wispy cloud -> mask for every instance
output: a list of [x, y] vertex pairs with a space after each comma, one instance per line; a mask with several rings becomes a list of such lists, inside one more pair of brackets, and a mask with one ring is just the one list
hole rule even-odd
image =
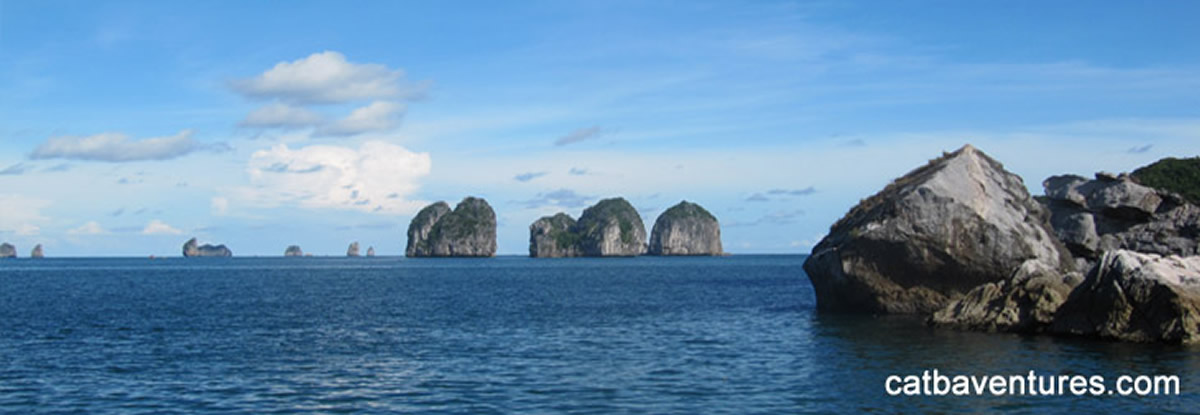
[[33, 166], [26, 163], [17, 163], [6, 168], [0, 171], [0, 175], [21, 175], [32, 170]]
[[768, 195], [799, 196], [805, 196], [810, 195], [816, 193], [815, 187], [810, 186], [802, 189], [772, 189], [767, 192]]
[[603, 134], [604, 130], [599, 125], [575, 130], [566, 135], [558, 138], [554, 143], [557, 146], [562, 146], [577, 143], [596, 138]]
[[428, 84], [409, 84], [405, 82], [403, 70], [390, 68], [380, 64], [363, 64], [349, 62], [343, 54], [333, 51], [324, 51], [290, 62], [280, 62], [270, 69], [252, 78], [233, 81], [230, 85], [233, 90], [248, 97], [264, 99], [277, 99], [287, 102], [306, 104], [318, 103], [329, 104], [371, 99], [412, 99], [422, 97], [427, 89]]
[[314, 126], [324, 122], [324, 117], [314, 111], [285, 104], [276, 102], [254, 110], [237, 124], [242, 127], [273, 128], [300, 128]]
[[770, 212], [752, 221], [746, 222], [731, 222], [723, 225], [729, 227], [743, 227], [763, 225], [787, 225], [797, 223], [799, 217], [805, 215], [806, 211], [798, 209], [793, 210]]
[[183, 233], [182, 231], [160, 220], [156, 219], [150, 221], [142, 230], [141, 234], [148, 235], [178, 235]]
[[755, 193], [744, 200], [750, 202], [764, 202], [770, 200], [768, 197], [761, 193]]
[[573, 167], [569, 169], [568, 173], [571, 175], [577, 176], [581, 176], [590, 174], [590, 171], [588, 169], [582, 168]]
[[594, 196], [581, 195], [569, 189], [559, 189], [550, 192], [540, 193], [532, 199], [520, 202], [530, 209], [549, 206], [555, 206], [565, 208], [577, 208], [586, 206], [588, 202], [594, 199]]
[[549, 173], [545, 172], [526, 172], [528, 173], [517, 174], [513, 179], [519, 182], [528, 182], [537, 178], [545, 176]]
[[66, 159], [111, 162], [123, 162], [172, 159], [184, 156], [197, 151], [226, 151], [230, 149], [225, 143], [205, 144], [192, 138], [193, 134], [192, 130], [184, 130], [173, 136], [152, 138], [140, 140], [131, 140], [127, 135], [119, 133], [104, 133], [85, 137], [65, 136], [51, 138], [39, 145], [30, 155], [30, 159]]
[[1127, 151], [1127, 153], [1134, 154], [1142, 154], [1147, 152], [1153, 148], [1153, 144], [1145, 144], [1147, 145], [1131, 147]]
[[317, 128], [315, 135], [320, 136], [348, 136], [370, 132], [385, 131], [393, 129], [398, 125], [406, 109], [404, 105], [396, 102], [384, 101], [375, 101], [368, 105], [355, 109], [346, 117]]
[[96, 235], [109, 233], [97, 222], [95, 221], [89, 221], [78, 227], [67, 230], [67, 233], [71, 235]]

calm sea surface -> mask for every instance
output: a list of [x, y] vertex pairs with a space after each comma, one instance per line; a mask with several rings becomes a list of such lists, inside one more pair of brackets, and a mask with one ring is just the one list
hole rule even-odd
[[[518, 257], [484, 259], [320, 258], [148, 259], [23, 259], [0, 261], [0, 412], [113, 413], [281, 413], [312, 412], [529, 413], [764, 414], [827, 412], [1187, 413], [1200, 411], [1200, 349], [932, 330], [911, 319], [816, 315], [811, 287], [801, 268], [804, 256], [738, 256], [718, 258], [531, 259]], [[1115, 377], [1125, 374], [1173, 374], [1182, 378], [1182, 395], [1162, 397], [892, 397], [883, 390], [888, 374], [912, 375], [931, 368], [950, 374], [1079, 374]]]

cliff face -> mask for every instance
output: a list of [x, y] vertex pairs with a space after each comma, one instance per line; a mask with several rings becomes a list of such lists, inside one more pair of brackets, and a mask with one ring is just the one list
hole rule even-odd
[[224, 245], [212, 245], [208, 244], [202, 245], [198, 245], [196, 238], [192, 238], [183, 245], [182, 253], [184, 257], [231, 257], [233, 252]]
[[657, 219], [651, 233], [648, 251], [649, 255], [661, 255], [665, 256], [680, 255], [721, 255], [723, 251], [720, 234], [720, 228], [716, 217], [699, 205], [682, 200], [680, 203], [664, 211]]
[[623, 198], [603, 199], [595, 205], [585, 209], [576, 225], [577, 232], [581, 238], [580, 246], [585, 256], [635, 256], [644, 254], [647, 249], [645, 227], [636, 209]]
[[287, 257], [302, 257], [304, 254], [301, 248], [297, 245], [290, 245], [285, 249], [284, 256]]
[[[494, 211], [483, 198], [467, 197], [456, 206], [454, 210], [440, 215], [436, 214], [439, 209], [436, 203], [422, 210], [409, 226], [409, 246], [411, 253], [407, 256], [452, 257], [489, 257], [494, 255], [496, 250], [496, 219]], [[430, 215], [422, 215], [432, 208]], [[432, 225], [428, 225], [430, 219], [435, 218]], [[426, 238], [420, 238], [423, 232]]]
[[[863, 201], [832, 226], [830, 232], [815, 248], [803, 266], [814, 287], [819, 309], [868, 313], [902, 313], [931, 314], [979, 286], [990, 283], [999, 284], [1010, 280], [1022, 269], [1048, 271], [1029, 274], [1060, 276], [1073, 270], [1073, 261], [1064, 246], [1053, 237], [1042, 208], [1027, 192], [1020, 177], [1004, 170], [1001, 164], [969, 145], [929, 163], [896, 180], [880, 192]], [[965, 316], [949, 315], [945, 322], [952, 324]], [[1001, 284], [1002, 291], [1015, 289], [1017, 284]], [[1009, 310], [1020, 315], [1027, 310]], [[1013, 302], [1018, 307], [1026, 303]]]
[[16, 250], [14, 246], [8, 243], [2, 243], [0, 246], [0, 258], [16, 258]]
[[555, 215], [543, 217], [534, 222], [530, 227], [530, 257], [575, 257], [583, 255], [580, 246], [580, 236], [573, 230], [577, 222], [566, 213], [559, 213]]
[[429, 240], [429, 235], [433, 227], [442, 217], [451, 212], [449, 205], [444, 202], [439, 201], [424, 208], [416, 215], [410, 223], [407, 233], [408, 238], [406, 249], [406, 256], [411, 257], [418, 257], [431, 256], [431, 250], [426, 242]]

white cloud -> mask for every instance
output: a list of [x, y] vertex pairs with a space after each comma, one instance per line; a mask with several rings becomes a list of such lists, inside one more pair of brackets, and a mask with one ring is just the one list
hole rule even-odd
[[553, 143], [557, 146], [561, 146], [580, 142], [596, 138], [601, 135], [604, 131], [603, 129], [597, 126], [592, 126], [594, 127], [583, 128], [575, 130], [570, 133], [559, 138]]
[[315, 135], [320, 136], [348, 136], [368, 132], [389, 130], [396, 127], [406, 108], [403, 104], [386, 101], [376, 101], [366, 106], [355, 109], [345, 118], [318, 128]]
[[156, 219], [150, 221], [143, 229], [141, 233], [145, 235], [175, 235], [182, 234], [182, 231], [167, 224], [160, 220]]
[[207, 150], [221, 150], [229, 148], [225, 144], [205, 145], [193, 139], [191, 130], [184, 130], [173, 136], [152, 138], [141, 140], [130, 140], [128, 135], [120, 133], [104, 133], [85, 137], [67, 136], [51, 138], [39, 145], [29, 157], [33, 159], [55, 159], [53, 158], [114, 162], [150, 160], [165, 160], [177, 158], [196, 151]]
[[227, 198], [218, 196], [211, 199], [211, 210], [214, 215], [224, 215], [228, 213], [229, 207], [229, 201]]
[[90, 221], [78, 227], [68, 230], [67, 233], [71, 235], [98, 235], [108, 233], [97, 221]]
[[258, 207], [297, 206], [312, 209], [342, 209], [393, 214], [410, 214], [423, 206], [423, 202], [411, 200], [410, 196], [419, 189], [419, 180], [431, 172], [431, 159], [427, 153], [414, 153], [400, 146], [380, 141], [368, 141], [356, 149], [338, 146], [317, 145], [293, 149], [283, 144], [253, 153], [247, 167], [252, 186], [234, 190], [233, 196], [241, 199], [245, 204]]
[[320, 114], [307, 109], [291, 106], [283, 103], [275, 102], [259, 108], [247, 115], [238, 125], [244, 127], [277, 128], [299, 128], [317, 125], [323, 122], [323, 118]]
[[358, 64], [347, 61], [343, 54], [333, 51], [326, 51], [290, 62], [279, 62], [272, 68], [253, 78], [234, 81], [231, 86], [236, 91], [251, 98], [273, 98], [296, 103], [341, 103], [358, 100], [388, 98], [415, 98], [421, 96], [425, 89], [423, 85], [403, 85], [404, 72], [399, 69], [392, 69], [380, 64]]
[[19, 235], [36, 235], [40, 230], [38, 224], [49, 220], [41, 214], [41, 210], [50, 205], [51, 201], [14, 194], [0, 194], [0, 205], [5, 211], [0, 217], [0, 232], [10, 232]]

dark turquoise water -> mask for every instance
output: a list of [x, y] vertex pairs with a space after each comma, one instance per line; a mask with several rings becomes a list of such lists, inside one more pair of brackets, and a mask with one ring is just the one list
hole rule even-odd
[[[931, 330], [910, 319], [816, 315], [812, 290], [801, 268], [803, 256], [736, 256], [720, 258], [533, 259], [523, 258], [412, 260], [398, 258], [62, 259], [0, 261], [0, 412], [156, 413], [284, 413], [307, 412], [535, 413], [758, 414], [835, 412], [1171, 413], [1200, 411], [1197, 349]], [[1075, 373], [1113, 377], [1124, 374], [1171, 374], [1181, 376], [1182, 395], [1141, 397], [893, 397], [883, 391], [886, 376], [913, 374], [932, 367], [951, 374]]]

